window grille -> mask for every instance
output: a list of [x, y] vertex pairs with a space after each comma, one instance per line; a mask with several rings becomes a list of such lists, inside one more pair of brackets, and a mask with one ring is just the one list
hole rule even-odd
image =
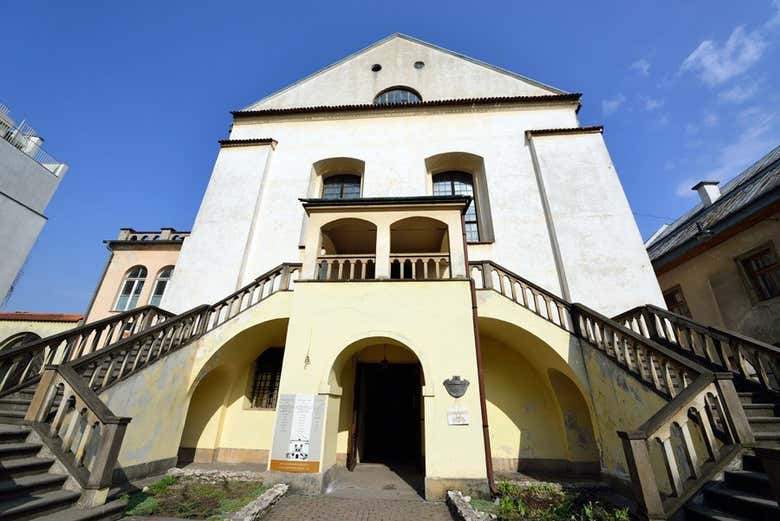
[[281, 373], [284, 348], [270, 348], [265, 351], [256, 359], [253, 383], [251, 390], [251, 406], [254, 408], [263, 408], [272, 409], [276, 407]]

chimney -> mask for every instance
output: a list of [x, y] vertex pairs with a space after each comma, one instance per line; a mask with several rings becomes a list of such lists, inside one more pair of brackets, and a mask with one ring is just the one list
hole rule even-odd
[[719, 181], [705, 180], [696, 184], [692, 189], [697, 191], [704, 207], [710, 206], [712, 204], [718, 199], [720, 198], [721, 194], [719, 186]]

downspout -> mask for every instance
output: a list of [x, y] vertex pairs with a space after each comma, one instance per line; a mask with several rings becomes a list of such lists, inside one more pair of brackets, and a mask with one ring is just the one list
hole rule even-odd
[[478, 386], [479, 392], [486, 468], [488, 484], [491, 495], [497, 495], [497, 489], [495, 485], [489, 432], [489, 428], [486, 403], [482, 357], [478, 319], [478, 311], [475, 282], [471, 276], [469, 264], [464, 214], [461, 211], [461, 221], [464, 256], [465, 268], [470, 287], [472, 315], [478, 379]]

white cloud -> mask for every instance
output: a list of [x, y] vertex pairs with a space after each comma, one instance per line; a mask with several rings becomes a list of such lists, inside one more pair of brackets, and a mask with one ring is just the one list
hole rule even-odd
[[602, 111], [604, 116], [610, 115], [614, 113], [625, 103], [626, 99], [623, 94], [618, 94], [614, 97], [609, 99], [602, 100]]
[[749, 84], [737, 85], [720, 93], [717, 98], [722, 102], [735, 103], [741, 103], [753, 97], [759, 90], [759, 82], [754, 82]]
[[645, 102], [645, 110], [650, 111], [663, 107], [665, 101], [661, 99], [656, 99], [648, 98]]
[[767, 44], [762, 34], [758, 31], [746, 32], [744, 26], [738, 26], [731, 34], [726, 42], [722, 45], [712, 40], [705, 40], [685, 59], [680, 68], [680, 72], [692, 72], [698, 74], [701, 80], [710, 85], [718, 85], [745, 72], [760, 59]]
[[718, 124], [719, 120], [719, 118], [717, 114], [713, 112], [710, 112], [704, 115], [703, 121], [704, 125], [708, 127], [714, 127]]
[[651, 63], [646, 59], [642, 58], [637, 60], [631, 64], [629, 68], [636, 71], [640, 74], [644, 76], [648, 76], [651, 67]]
[[776, 145], [780, 137], [774, 127], [775, 114], [756, 107], [752, 107], [743, 111], [738, 115], [737, 122], [743, 127], [737, 140], [729, 145], [719, 148], [715, 162], [710, 169], [704, 171], [696, 178], [690, 177], [683, 180], [678, 186], [676, 190], [677, 195], [683, 197], [691, 197], [696, 194], [690, 188], [701, 179], [712, 179], [722, 181], [726, 181], [737, 175], [760, 158]]
[[771, 18], [766, 22], [765, 27], [770, 28], [770, 29], [775, 27], [780, 26], [780, 0], [773, 0], [771, 3], [774, 12]]

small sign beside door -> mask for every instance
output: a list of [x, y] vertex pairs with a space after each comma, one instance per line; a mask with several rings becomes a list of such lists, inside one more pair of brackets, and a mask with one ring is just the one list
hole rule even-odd
[[469, 425], [469, 414], [467, 409], [462, 407], [452, 407], [447, 410], [447, 415], [448, 425]]

